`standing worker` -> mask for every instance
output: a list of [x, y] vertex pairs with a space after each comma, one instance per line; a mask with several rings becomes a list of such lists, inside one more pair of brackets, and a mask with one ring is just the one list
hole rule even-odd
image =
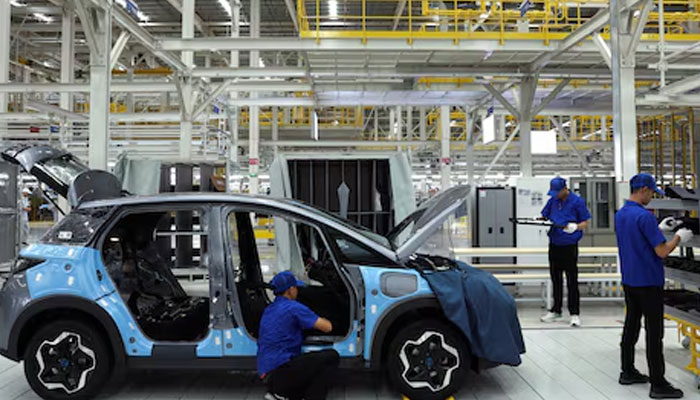
[[[651, 382], [650, 398], [680, 398], [684, 395], [681, 390], [674, 388], [665, 378], [665, 364], [663, 354], [664, 315], [663, 289], [665, 282], [664, 269], [662, 259], [666, 258], [678, 245], [692, 239], [693, 232], [685, 228], [679, 229], [668, 242], [660, 230], [669, 225], [667, 219], [658, 225], [655, 216], [644, 207], [650, 202], [654, 193], [664, 194], [657, 186], [654, 178], [648, 174], [642, 173], [633, 177], [630, 181], [631, 196], [616, 214], [615, 224], [626, 307], [626, 314], [621, 345], [621, 373], [619, 379], [619, 384], [626, 385]], [[642, 315], [645, 321], [647, 360], [650, 376], [643, 375], [634, 366], [634, 348], [639, 336]]]
[[276, 298], [264, 311], [260, 324], [257, 359], [259, 375], [267, 381], [268, 393], [265, 400], [297, 399], [314, 400], [325, 400], [331, 380], [339, 364], [339, 354], [332, 349], [300, 354], [304, 330], [314, 329], [327, 333], [332, 331], [331, 321], [320, 317], [306, 306], [296, 301], [299, 286], [304, 286], [290, 271], [283, 271], [274, 276], [270, 283]]
[[564, 178], [556, 177], [550, 181], [550, 189], [548, 193], [551, 197], [542, 211], [542, 216], [553, 223], [548, 234], [550, 239], [549, 248], [549, 257], [550, 274], [553, 286], [554, 305], [541, 319], [542, 322], [552, 322], [561, 320], [562, 316], [563, 292], [563, 274], [566, 273], [568, 298], [568, 307], [570, 315], [570, 325], [577, 327], [581, 326], [580, 313], [580, 299], [578, 283], [578, 243], [584, 234], [581, 230], [585, 229], [591, 216], [583, 199], [570, 191]]

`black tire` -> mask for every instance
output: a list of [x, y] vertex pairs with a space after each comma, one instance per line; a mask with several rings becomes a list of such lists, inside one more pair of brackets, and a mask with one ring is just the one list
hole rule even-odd
[[30, 340], [24, 354], [24, 364], [25, 376], [32, 389], [42, 398], [48, 400], [86, 400], [95, 396], [107, 382], [111, 374], [112, 364], [111, 352], [98, 330], [90, 324], [76, 320], [52, 321], [37, 331]]
[[387, 373], [393, 386], [409, 399], [416, 400], [444, 400], [459, 390], [465, 382], [471, 363], [469, 347], [463, 335], [451, 326], [444, 322], [430, 319], [413, 323], [399, 331], [391, 343], [386, 356]]

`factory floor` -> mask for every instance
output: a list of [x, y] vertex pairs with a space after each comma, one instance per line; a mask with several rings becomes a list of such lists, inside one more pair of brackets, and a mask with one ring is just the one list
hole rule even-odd
[[[623, 309], [620, 303], [584, 304], [581, 312], [584, 326], [580, 328], [569, 328], [566, 321], [553, 324], [543, 324], [539, 322], [541, 307], [532, 305], [519, 305], [527, 350], [519, 367], [499, 367], [471, 376], [454, 399], [510, 399], [514, 400], [545, 399], [559, 400], [568, 399], [590, 400], [603, 399], [648, 399], [648, 385], [620, 386], [617, 382], [619, 371], [619, 347]], [[265, 390], [253, 374], [203, 371], [199, 372], [141, 372], [129, 375], [123, 385], [106, 388], [100, 399], [119, 400], [160, 400], [263, 399]], [[401, 399], [400, 394], [394, 391], [381, 379], [381, 375], [361, 372], [341, 372], [328, 399]], [[667, 366], [667, 379], [686, 392], [685, 399], [700, 399], [695, 377], [684, 369], [689, 360], [689, 351], [680, 346], [673, 323], [668, 322], [665, 339], [665, 351]], [[2, 359], [0, 363], [0, 400], [29, 400], [38, 399], [25, 381], [21, 365]], [[643, 333], [637, 351], [637, 368], [646, 372]]]

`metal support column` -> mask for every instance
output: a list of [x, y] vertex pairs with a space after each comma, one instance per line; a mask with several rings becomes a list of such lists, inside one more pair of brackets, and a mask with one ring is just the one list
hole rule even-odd
[[109, 136], [110, 92], [110, 82], [111, 78], [110, 61], [112, 22], [111, 7], [104, 8], [92, 5], [87, 2], [75, 2], [76, 11], [79, 16], [90, 50], [90, 97], [89, 130], [88, 165], [94, 169], [107, 169], [108, 146]]
[[[279, 121], [277, 116], [278, 112], [278, 107], [273, 105], [272, 110], [272, 119], [271, 124], [272, 136], [272, 140], [276, 143], [279, 139]], [[277, 157], [279, 150], [278, 146], [276, 144], [273, 146], [274, 156]]]
[[[68, 2], [63, 6], [61, 44], [61, 68], [60, 75], [61, 83], [67, 84], [73, 82], [74, 78], [74, 56], [75, 22], [74, 13]], [[60, 108], [73, 112], [73, 98], [71, 93], [63, 91], [60, 95]]]
[[[233, 182], [233, 176], [238, 167], [238, 147], [239, 125], [239, 106], [232, 105], [228, 107], [228, 113], [229, 129], [230, 135], [228, 148], [229, 156], [227, 160], [227, 192], [230, 192]], [[232, 12], [231, 38], [238, 38], [240, 35], [240, 14], [241, 2], [238, 0], [230, 0], [230, 4]], [[239, 51], [230, 51], [230, 61], [229, 65], [232, 69], [239, 68]], [[238, 92], [234, 91], [229, 91], [229, 99], [234, 100], [238, 99]]]
[[[180, 81], [180, 88], [181, 116], [179, 149], [180, 159], [185, 162], [190, 161], [192, 157], [192, 134], [193, 120], [192, 120], [194, 104], [193, 105], [194, 97], [192, 79], [188, 76]], [[182, 30], [181, 35], [182, 39], [189, 39], [194, 38], [195, 22], [195, 0], [183, 0], [182, 17]], [[194, 53], [191, 51], [183, 51], [181, 55], [181, 59], [189, 71], [194, 67]]]
[[[628, 183], [631, 177], [637, 173], [637, 159], [638, 155], [637, 146], [635, 92], [635, 57], [636, 47], [648, 14], [644, 12], [638, 13], [640, 17], [636, 19], [636, 25], [632, 23], [634, 18], [635, 10], [629, 9], [620, 12], [624, 3], [618, 0], [610, 0], [611, 15], [610, 22], [611, 52], [612, 60], [614, 156], [615, 172], [617, 187], [617, 203], [620, 207], [629, 194], [629, 187]], [[650, 7], [651, 0], [644, 0], [643, 5]]]
[[[10, 32], [11, 22], [11, 6], [9, 0], [2, 0], [0, 3], [0, 84], [4, 84], [9, 82], [10, 56], [10, 52], [11, 36]], [[4, 113], [8, 112], [8, 93], [0, 93], [0, 113]], [[6, 133], [6, 123], [0, 123], [0, 138]]]
[[426, 126], [427, 112], [426, 107], [420, 107], [419, 110], [419, 140], [422, 142], [426, 140], [427, 140], [427, 124]]
[[450, 136], [451, 132], [450, 125], [450, 106], [444, 105], [440, 107], [440, 115], [441, 151], [440, 156], [441, 190], [445, 190], [450, 187], [451, 164], [450, 151]]
[[[259, 190], [259, 180], [258, 176], [259, 168], [259, 138], [260, 134], [259, 119], [259, 105], [251, 105], [249, 112], [250, 117], [249, 128], [249, 194], [257, 194]], [[260, 0], [250, 0], [250, 38], [258, 38], [260, 35]], [[249, 67], [254, 68], [260, 68], [260, 54], [259, 50], [252, 50], [250, 53]], [[250, 95], [251, 99], [257, 98], [257, 93], [251, 92]]]
[[520, 128], [520, 162], [521, 176], [526, 177], [533, 177], [531, 144], [531, 132], [532, 106], [537, 85], [538, 76], [534, 75], [523, 78], [519, 92], [520, 96], [520, 118], [519, 122]]

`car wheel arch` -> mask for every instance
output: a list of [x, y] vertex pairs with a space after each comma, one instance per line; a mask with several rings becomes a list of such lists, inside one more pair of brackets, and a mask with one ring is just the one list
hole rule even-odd
[[404, 326], [406, 322], [415, 322], [415, 316], [432, 319], [439, 318], [452, 325], [454, 324], [445, 317], [439, 302], [435, 296], [422, 296], [414, 298], [409, 298], [387, 309], [379, 318], [372, 335], [371, 357], [370, 359], [372, 368], [379, 368], [382, 364], [387, 351], [390, 346], [390, 342], [394, 336], [394, 332]]
[[27, 345], [37, 325], [43, 322], [60, 319], [64, 316], [68, 319], [80, 319], [93, 325], [103, 333], [107, 339], [111, 351], [114, 370], [119, 370], [126, 365], [126, 357], [124, 349], [124, 345], [116, 325], [110, 316], [106, 311], [90, 300], [75, 296], [49, 296], [31, 302], [19, 316], [11, 328], [8, 344], [8, 356], [17, 361], [22, 358]]

